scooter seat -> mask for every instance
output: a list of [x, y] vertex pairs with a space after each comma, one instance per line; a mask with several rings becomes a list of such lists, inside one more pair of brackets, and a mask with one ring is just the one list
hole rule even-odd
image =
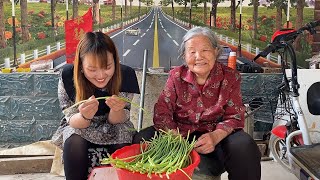
[[313, 175], [319, 179], [320, 179], [320, 143], [319, 144], [299, 146], [290, 148], [290, 152], [293, 157], [293, 159], [303, 170], [311, 172]]
[[320, 91], [319, 93], [320, 86], [320, 82], [315, 82], [308, 88], [307, 95], [307, 101], [309, 112], [314, 115], [320, 115]]

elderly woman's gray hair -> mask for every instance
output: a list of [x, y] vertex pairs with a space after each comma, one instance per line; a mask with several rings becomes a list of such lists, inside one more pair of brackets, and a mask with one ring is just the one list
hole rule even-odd
[[178, 59], [179, 58], [183, 58], [185, 53], [185, 43], [189, 40], [196, 36], [203, 35], [207, 37], [210, 41], [212, 45], [212, 47], [216, 48], [218, 50], [217, 57], [217, 58], [219, 57], [221, 53], [221, 49], [222, 49], [218, 42], [218, 38], [217, 37], [214, 33], [213, 31], [206, 27], [195, 27], [191, 29], [184, 35], [183, 40], [180, 46], [179, 53]]

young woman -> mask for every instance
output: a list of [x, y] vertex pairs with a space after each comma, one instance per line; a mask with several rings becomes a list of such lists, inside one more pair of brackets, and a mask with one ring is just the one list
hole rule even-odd
[[[62, 72], [58, 87], [58, 95], [61, 107], [64, 112], [64, 118], [56, 133], [52, 138], [54, 143], [63, 149], [63, 157], [65, 174], [67, 180], [82, 180], [87, 179], [89, 173], [94, 166], [98, 165], [100, 159], [106, 157], [107, 153], [113, 153], [115, 150], [131, 143], [135, 131], [129, 115], [130, 105], [118, 97], [120, 96], [131, 100], [134, 93], [120, 92], [127, 87], [121, 85], [122, 79], [121, 72], [127, 70], [125, 66], [120, 65], [117, 50], [113, 41], [106, 35], [100, 32], [87, 32], [78, 45], [75, 58], [74, 65], [67, 65]], [[77, 107], [72, 108], [68, 108], [81, 100], [88, 100]], [[101, 100], [95, 98], [109, 96], [109, 98]], [[137, 84], [132, 85], [137, 87]]]

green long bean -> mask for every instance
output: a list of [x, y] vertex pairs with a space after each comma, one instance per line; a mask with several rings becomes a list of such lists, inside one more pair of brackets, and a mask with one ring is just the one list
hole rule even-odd
[[133, 172], [138, 172], [142, 174], [146, 174], [150, 179], [152, 174], [157, 175], [161, 177], [164, 175], [169, 179], [170, 174], [178, 171], [182, 171], [190, 180], [191, 178], [182, 169], [188, 166], [192, 163], [190, 155], [195, 143], [195, 137], [190, 144], [188, 141], [189, 136], [189, 132], [185, 140], [181, 135], [181, 134], [173, 132], [172, 130], [166, 131], [162, 131], [153, 137], [150, 141], [145, 141], [140, 145], [141, 153], [137, 155], [120, 159], [118, 158], [113, 158], [108, 154], [108, 158], [102, 159], [101, 164], [112, 164], [114, 167], [119, 168], [126, 169]]

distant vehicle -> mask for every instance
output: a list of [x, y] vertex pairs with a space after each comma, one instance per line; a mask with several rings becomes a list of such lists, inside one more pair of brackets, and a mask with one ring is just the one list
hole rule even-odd
[[103, 3], [105, 5], [112, 5], [113, 1], [114, 0], [104, 0]]
[[142, 31], [138, 28], [129, 28], [131, 29], [127, 29], [125, 32], [126, 35], [139, 36], [141, 32]]

